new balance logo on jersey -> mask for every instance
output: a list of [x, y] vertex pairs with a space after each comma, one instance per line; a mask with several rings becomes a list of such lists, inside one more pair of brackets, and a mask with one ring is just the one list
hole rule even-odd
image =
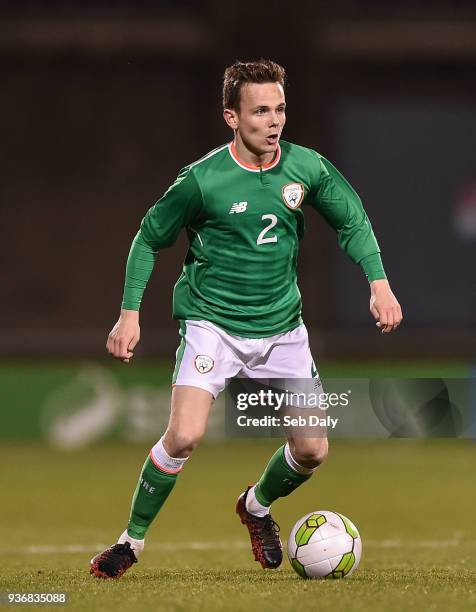
[[230, 209], [229, 214], [237, 213], [241, 213], [245, 212], [247, 208], [248, 202], [244, 201], [245, 202], [241, 202], [233, 203]]

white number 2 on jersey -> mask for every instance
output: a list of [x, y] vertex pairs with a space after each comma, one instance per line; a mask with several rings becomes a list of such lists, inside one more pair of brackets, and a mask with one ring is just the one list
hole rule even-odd
[[270, 223], [261, 231], [257, 239], [257, 245], [277, 242], [278, 239], [276, 235], [269, 237], [265, 238], [265, 234], [271, 230], [277, 223], [277, 219], [276, 215], [272, 214], [264, 214], [261, 219], [264, 220], [269, 219]]

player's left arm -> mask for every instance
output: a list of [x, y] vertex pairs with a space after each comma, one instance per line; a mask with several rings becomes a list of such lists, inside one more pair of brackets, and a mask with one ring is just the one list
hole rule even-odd
[[380, 250], [369, 220], [358, 195], [341, 173], [326, 159], [319, 155], [320, 171], [317, 186], [310, 203], [317, 209], [337, 233], [340, 247], [345, 251], [354, 262], [359, 264], [368, 278], [371, 292], [370, 301], [370, 311], [376, 321], [376, 325], [385, 333], [391, 332], [399, 326], [402, 320], [402, 311], [400, 305], [391, 289], [384, 270], [380, 254]]

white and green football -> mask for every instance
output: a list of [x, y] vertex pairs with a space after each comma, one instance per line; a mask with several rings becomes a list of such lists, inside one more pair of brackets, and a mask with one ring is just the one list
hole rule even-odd
[[362, 544], [358, 530], [350, 520], [340, 513], [321, 510], [317, 510], [306, 515], [297, 521], [290, 534], [287, 549], [290, 562], [294, 570], [303, 578], [342, 578], [353, 573], [359, 564], [361, 558]]

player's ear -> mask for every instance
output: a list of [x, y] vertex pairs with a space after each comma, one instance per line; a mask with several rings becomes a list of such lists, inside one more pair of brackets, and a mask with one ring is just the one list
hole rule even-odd
[[236, 130], [238, 127], [238, 117], [237, 112], [233, 109], [224, 109], [223, 114], [224, 119], [227, 124], [231, 129]]

